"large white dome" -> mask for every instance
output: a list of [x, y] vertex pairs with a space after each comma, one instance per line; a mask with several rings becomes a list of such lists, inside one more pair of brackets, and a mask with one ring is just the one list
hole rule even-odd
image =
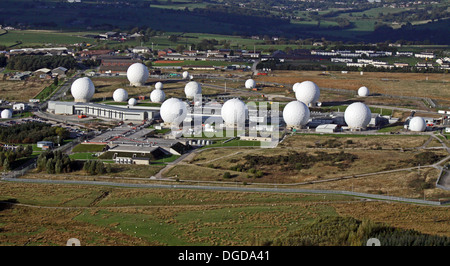
[[425, 131], [426, 127], [426, 123], [424, 119], [421, 117], [414, 117], [410, 120], [409, 125], [409, 130], [417, 132], [420, 132]]
[[349, 127], [354, 128], [366, 128], [369, 123], [370, 123], [371, 117], [371, 112], [369, 108], [363, 103], [359, 102], [356, 102], [351, 104], [347, 107], [345, 111], [344, 116], [345, 121]]
[[252, 89], [256, 87], [256, 82], [252, 79], [248, 79], [247, 81], [246, 79], [245, 86], [247, 89]]
[[184, 120], [187, 115], [187, 108], [186, 104], [182, 101], [176, 98], [171, 98], [167, 100], [161, 105], [160, 114], [165, 123], [170, 123], [170, 124], [178, 126]]
[[185, 87], [185, 93], [187, 98], [189, 99], [193, 99], [195, 95], [200, 94], [202, 93], [202, 89], [200, 84], [194, 81], [190, 81], [192, 82], [188, 82]]
[[148, 69], [144, 64], [140, 63], [134, 63], [128, 68], [127, 73], [127, 77], [129, 81], [132, 86], [143, 86], [149, 77], [149, 73]]
[[12, 118], [12, 111], [9, 109], [4, 109], [1, 113], [1, 118], [4, 119], [8, 119]]
[[92, 81], [87, 77], [81, 77], [83, 78], [79, 78], [72, 83], [71, 88], [71, 93], [74, 98], [75, 102], [89, 102], [92, 98], [94, 95], [95, 91], [95, 87]]
[[165, 95], [164, 91], [159, 89], [156, 89], [152, 91], [150, 95], [150, 98], [152, 102], [161, 103], [165, 100]]
[[318, 101], [320, 96], [320, 92], [319, 88], [314, 82], [308, 81], [304, 81], [299, 84], [294, 88], [295, 94], [297, 100], [309, 105]]
[[155, 85], [155, 89], [157, 89], [162, 90], [163, 88], [163, 83], [161, 82], [157, 82]]
[[364, 86], [363, 86], [359, 88], [358, 91], [358, 95], [361, 97], [365, 97], [369, 96], [370, 93], [368, 88]]
[[290, 102], [284, 107], [283, 112], [283, 118], [287, 126], [299, 127], [307, 124], [310, 117], [310, 111], [308, 107], [307, 107], [305, 103], [298, 101], [294, 101]]
[[301, 83], [298, 82], [294, 84], [293, 87], [292, 86], [294, 92], [296, 92], [297, 88]]
[[236, 125], [240, 126], [244, 126], [245, 124], [246, 119], [248, 115], [248, 109], [244, 102], [236, 98], [229, 100], [225, 102], [221, 109], [221, 115], [226, 125], [232, 126]]
[[134, 98], [130, 98], [128, 101], [128, 105], [133, 106], [135, 106], [137, 104], [137, 100]]
[[113, 98], [115, 102], [123, 102], [127, 101], [128, 97], [128, 93], [125, 89], [121, 88], [119, 88], [115, 90], [113, 94]]
[[184, 71], [182, 74], [182, 78], [184, 79], [188, 79], [189, 77], [189, 72], [188, 71]]

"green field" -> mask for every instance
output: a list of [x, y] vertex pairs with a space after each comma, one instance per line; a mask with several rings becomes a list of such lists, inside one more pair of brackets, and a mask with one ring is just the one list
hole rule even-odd
[[27, 30], [20, 31], [18, 30], [15, 30], [7, 32], [9, 33], [0, 36], [0, 45], [11, 46], [15, 46], [12, 49], [16, 48], [41, 46], [45, 44], [50, 44], [54, 46], [63, 46], [72, 45], [76, 43], [83, 43], [81, 42], [93, 43], [95, 40], [83, 37], [81, 36], [89, 33], [85, 32], [84, 33], [78, 32], [69, 32], [49, 31]]

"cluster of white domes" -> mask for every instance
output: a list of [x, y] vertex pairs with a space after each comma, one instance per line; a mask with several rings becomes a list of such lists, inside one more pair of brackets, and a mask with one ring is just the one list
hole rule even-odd
[[248, 115], [248, 109], [244, 102], [236, 98], [234, 98], [225, 102], [221, 109], [221, 114], [222, 118], [227, 126], [243, 126], [245, 125], [245, 121]]
[[297, 100], [302, 102], [309, 106], [310, 105], [317, 102], [319, 100], [320, 94], [320, 90], [318, 86], [313, 82], [309, 81], [305, 81], [297, 84], [294, 84], [293, 89], [295, 91], [295, 95]]
[[95, 92], [95, 87], [92, 81], [87, 77], [81, 77], [83, 78], [79, 78], [72, 83], [71, 88], [71, 93], [74, 98], [75, 102], [89, 102], [92, 98]]
[[135, 86], [143, 86], [149, 77], [149, 71], [147, 67], [143, 64], [141, 63], [134, 63], [128, 68], [127, 73], [127, 77], [130, 83], [130, 85]]
[[200, 84], [194, 81], [189, 81], [185, 86], [185, 92], [186, 96], [188, 99], [192, 99], [197, 95], [202, 93], [202, 88]]
[[252, 89], [256, 87], [256, 83], [253, 79], [249, 79], [247, 80], [246, 80], [245, 84], [245, 88], [250, 89]]
[[113, 98], [115, 102], [124, 102], [128, 100], [128, 93], [125, 89], [121, 88], [119, 88], [115, 90], [113, 94]]
[[359, 88], [358, 91], [358, 96], [362, 97], [366, 97], [369, 96], [370, 93], [368, 88], [364, 86], [363, 86]]
[[345, 111], [344, 116], [345, 121], [350, 128], [366, 128], [369, 123], [370, 123], [371, 117], [371, 112], [369, 108], [363, 103], [359, 102], [356, 102], [351, 104], [347, 107]]
[[294, 101], [290, 102], [284, 107], [283, 112], [283, 118], [288, 128], [289, 127], [299, 127], [303, 126], [307, 124], [310, 117], [310, 111], [306, 104], [300, 101]]
[[176, 98], [171, 98], [167, 100], [161, 105], [160, 114], [164, 122], [172, 125], [177, 126], [186, 118], [187, 114], [187, 105], [182, 101]]
[[426, 127], [426, 123], [425, 120], [421, 117], [412, 117], [414, 118], [410, 119], [409, 126], [409, 130], [417, 132], [420, 132], [425, 131]]
[[1, 118], [4, 119], [8, 119], [12, 118], [12, 111], [9, 109], [4, 109], [1, 113]]
[[133, 106], [135, 106], [137, 104], [137, 100], [134, 98], [130, 98], [128, 101], [128, 105]]

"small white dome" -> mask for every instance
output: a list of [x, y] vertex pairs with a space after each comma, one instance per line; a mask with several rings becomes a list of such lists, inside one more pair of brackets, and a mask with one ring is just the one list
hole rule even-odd
[[290, 126], [299, 127], [307, 124], [310, 117], [310, 111], [308, 107], [307, 107], [305, 103], [298, 101], [294, 101], [290, 102], [284, 107], [283, 112], [283, 118], [285, 122], [288, 127]]
[[115, 90], [113, 94], [113, 98], [115, 102], [123, 102], [127, 101], [128, 97], [128, 94], [126, 90], [122, 88], [119, 88]]
[[128, 100], [128, 104], [131, 106], [135, 106], [137, 104], [137, 100], [135, 98], [131, 98]]
[[95, 87], [92, 81], [87, 77], [81, 77], [83, 78], [79, 78], [72, 83], [71, 88], [71, 93], [74, 98], [75, 102], [89, 102], [92, 98], [94, 95], [95, 91]]
[[358, 95], [361, 97], [365, 97], [369, 96], [370, 93], [368, 88], [364, 86], [363, 86], [359, 88], [358, 91]]
[[426, 127], [426, 123], [424, 119], [422, 117], [418, 117], [416, 116], [411, 119], [409, 123], [409, 129], [410, 131], [421, 132], [425, 131]]
[[162, 103], [165, 99], [165, 94], [163, 90], [156, 89], [151, 92], [150, 97], [151, 101], [157, 103]]
[[178, 126], [184, 120], [187, 115], [187, 108], [186, 104], [182, 101], [176, 98], [171, 98], [167, 100], [161, 105], [160, 114], [165, 123], [169, 123], [173, 125]]
[[1, 118], [4, 119], [8, 119], [12, 118], [12, 111], [9, 109], [4, 109], [1, 113]]
[[163, 83], [161, 82], [157, 82], [155, 85], [155, 89], [157, 89], [162, 90], [163, 88]]
[[149, 73], [148, 69], [144, 64], [140, 63], [134, 63], [128, 68], [127, 73], [127, 77], [129, 81], [132, 86], [142, 86], [146, 82], [149, 77]]
[[309, 105], [318, 101], [320, 96], [320, 92], [319, 88], [314, 82], [308, 81], [304, 81], [299, 84], [294, 88], [295, 94], [297, 100]]
[[182, 78], [184, 79], [188, 79], [190, 76], [189, 77], [189, 72], [188, 71], [184, 71], [182, 74]]
[[244, 102], [236, 98], [229, 100], [225, 102], [221, 109], [221, 115], [226, 125], [233, 126], [235, 125], [244, 126], [245, 124], [246, 119], [248, 115], [248, 109]]
[[345, 111], [344, 116], [345, 121], [349, 127], [354, 128], [366, 128], [369, 123], [370, 123], [371, 117], [371, 112], [369, 108], [363, 103], [359, 102], [356, 102], [351, 104], [347, 107]]
[[187, 83], [185, 87], [185, 93], [187, 98], [189, 99], [193, 99], [195, 95], [203, 93], [202, 92], [202, 88], [200, 84], [194, 81], [191, 81]]
[[293, 87], [292, 86], [294, 92], [296, 92], [297, 88], [301, 83], [298, 82], [294, 84]]
[[246, 79], [245, 86], [247, 89], [251, 89], [256, 87], [256, 82], [252, 79], [248, 79], [247, 81]]

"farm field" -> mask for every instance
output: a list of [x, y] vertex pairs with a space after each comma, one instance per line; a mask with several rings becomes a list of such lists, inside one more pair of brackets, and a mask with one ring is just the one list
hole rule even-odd
[[[294, 233], [308, 232], [308, 227], [323, 220], [353, 218], [403, 229], [415, 230], [421, 233], [443, 236], [450, 236], [448, 221], [450, 217], [445, 208], [409, 205], [398, 203], [364, 202], [345, 196], [278, 193], [221, 192], [192, 190], [169, 190], [120, 188], [108, 187], [40, 184], [25, 184], [10, 182], [2, 182], [0, 189], [0, 199], [18, 203], [12, 206], [3, 204], [0, 240], [1, 245], [24, 245], [31, 246], [64, 245], [69, 238], [76, 237], [85, 246], [103, 245], [158, 246], [207, 245], [216, 246], [251, 245], [264, 245], [276, 239], [283, 239]], [[358, 239], [353, 245], [362, 245], [366, 239]], [[321, 245], [334, 245], [330, 242]], [[338, 245], [346, 244], [337, 242]]]
[[52, 80], [46, 81], [35, 79], [31, 79], [26, 81], [14, 81], [4, 80], [0, 81], [0, 94], [2, 99], [10, 101], [20, 101], [27, 102], [33, 98], [37, 95], [46, 87], [52, 84], [53, 82]]

